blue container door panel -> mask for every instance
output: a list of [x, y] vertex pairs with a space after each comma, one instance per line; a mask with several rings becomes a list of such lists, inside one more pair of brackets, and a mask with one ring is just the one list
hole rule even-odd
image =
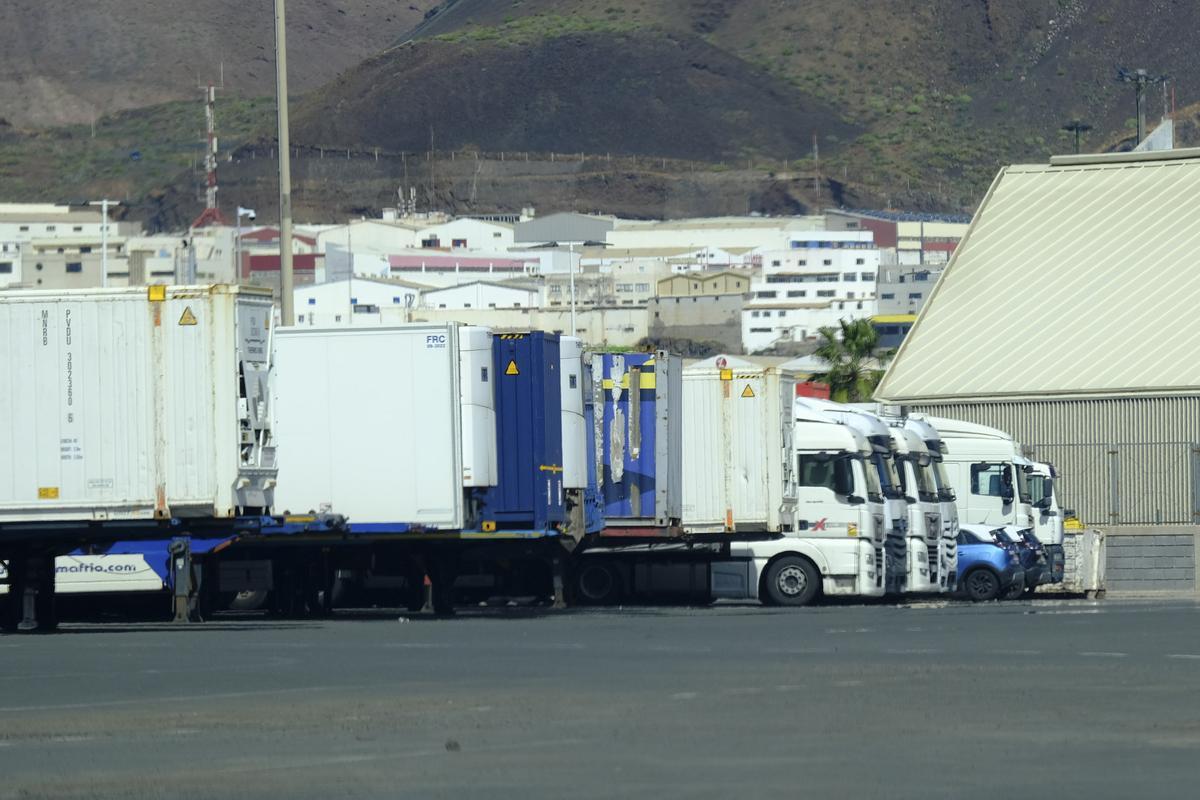
[[[604, 472], [602, 490], [606, 518], [612, 520], [655, 517], [656, 487], [655, 451], [657, 430], [655, 376], [652, 354], [604, 354], [603, 413]], [[637, 403], [638, 418], [636, 428], [631, 413], [631, 403]], [[615, 403], [612, 397], [620, 389]]]
[[514, 527], [544, 529], [566, 520], [565, 501], [562, 485], [561, 402], [559, 375], [559, 352], [557, 335], [534, 334], [501, 334], [494, 338], [494, 364], [496, 375], [497, 454], [499, 470], [497, 485], [484, 491], [480, 519]]

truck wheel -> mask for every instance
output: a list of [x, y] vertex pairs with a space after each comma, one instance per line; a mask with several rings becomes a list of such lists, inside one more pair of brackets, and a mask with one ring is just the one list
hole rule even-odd
[[585, 563], [578, 571], [576, 577], [576, 596], [583, 605], [611, 605], [620, 601], [624, 593], [622, 580], [618, 571], [613, 565], [600, 563]]
[[971, 600], [978, 602], [994, 600], [999, 595], [1000, 585], [997, 576], [988, 569], [981, 568], [968, 573], [963, 580], [964, 589]]
[[1026, 585], [1023, 590], [1023, 596], [1027, 598], [1031, 598], [1035, 593], [1038, 587], [1037, 585]]
[[768, 569], [765, 578], [764, 595], [761, 599], [767, 604], [786, 606], [804, 606], [811, 602], [819, 588], [820, 577], [816, 568], [807, 560], [793, 556], [786, 556], [772, 563]]
[[1013, 582], [1005, 591], [1002, 598], [1007, 601], [1020, 599], [1025, 589], [1023, 583], [1019, 582]]

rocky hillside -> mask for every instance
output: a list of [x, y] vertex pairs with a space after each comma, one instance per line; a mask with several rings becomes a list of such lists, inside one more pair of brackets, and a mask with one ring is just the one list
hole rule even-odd
[[[1102, 149], [1129, 137], [1134, 116], [1132, 87], [1114, 80], [1117, 64], [1168, 74], [1179, 106], [1196, 101], [1200, 75], [1191, 35], [1200, 23], [1200, 5], [1190, 0], [523, 0], [449, 0], [433, 7], [381, 0], [290, 1], [292, 85], [317, 87], [293, 100], [293, 143], [318, 161], [300, 170], [302, 207], [348, 214], [389, 201], [399, 185], [416, 185], [429, 205], [460, 211], [485, 211], [538, 201], [544, 210], [577, 206], [651, 215], [720, 208], [775, 212], [836, 202], [940, 210], [971, 210], [1002, 163], [1044, 160], [1072, 146], [1061, 124], [1078, 117], [1094, 126], [1083, 148]], [[198, 36], [208, 23], [177, 0], [83, 3], [72, 36], [35, 27], [33, 11], [61, 1], [13, 0], [0, 13], [0, 63], [26, 69], [29, 78], [0, 84], [1, 92], [60, 91], [119, 105], [193, 91], [197, 40], [209, 43], [200, 53], [228, 51], [226, 79], [252, 92], [269, 93], [271, 72], [270, 18]], [[136, 165], [118, 148], [99, 158], [75, 128], [68, 134], [0, 129], [0, 169], [32, 192], [57, 180], [153, 195], [156, 219], [185, 217], [196, 200], [194, 169], [180, 171], [199, 142], [199, 119], [186, 142], [160, 136]], [[245, 112], [222, 143], [248, 147], [222, 170], [223, 198], [250, 193], [269, 203], [270, 102], [229, 99]], [[168, 50], [129, 44], [113, 33], [72, 55], [68, 44], [111, 29], [91, 18], [93, 7], [139, 9], [173, 46], [174, 59], [146, 55]], [[140, 141], [157, 133], [155, 111], [119, 123]], [[47, 166], [29, 142], [55, 141], [56, 165]], [[212, 0], [221, 21], [238, 20], [242, 5]], [[555, 160], [569, 154], [582, 164], [564, 184]], [[1156, 88], [1146, 104], [1152, 124], [1163, 112], [1163, 98]], [[493, 163], [505, 153], [527, 159], [527, 168]], [[479, 169], [461, 164], [464, 153], [483, 152]], [[1184, 124], [1179, 141], [1192, 144], [1196, 126]], [[321, 153], [349, 152], [342, 163], [322, 161]], [[694, 198], [689, 192], [730, 192], [728, 198]], [[109, 66], [86, 72], [98, 53]], [[185, 130], [172, 110], [171, 135]], [[821, 159], [812, 159], [814, 134]]]

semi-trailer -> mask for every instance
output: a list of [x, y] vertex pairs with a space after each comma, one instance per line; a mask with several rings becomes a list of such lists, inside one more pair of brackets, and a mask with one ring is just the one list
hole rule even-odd
[[0, 529], [0, 559], [8, 563], [4, 581], [10, 589], [0, 604], [0, 623], [6, 628], [54, 627], [55, 557], [80, 548], [125, 540], [224, 535], [246, 524], [259, 525], [271, 508], [277, 470], [268, 408], [272, 365], [272, 301], [268, 291], [224, 286], [154, 286], [145, 288], [7, 292], [0, 295], [0, 326], [7, 332], [0, 344], [0, 377], [23, 390], [0, 396], [0, 414], [10, 422], [0, 433]]

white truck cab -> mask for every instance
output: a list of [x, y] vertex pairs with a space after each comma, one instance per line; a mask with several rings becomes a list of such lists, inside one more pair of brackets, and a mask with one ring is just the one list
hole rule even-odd
[[897, 470], [900, 476], [902, 489], [908, 503], [909, 516], [908, 535], [908, 588], [909, 592], [928, 593], [945, 591], [946, 570], [943, 561], [941, 512], [929, 449], [920, 435], [902, 425], [890, 426], [897, 445]]
[[902, 420], [896, 419], [892, 424], [902, 424], [906, 429], [915, 433], [925, 442], [929, 455], [937, 494], [941, 525], [941, 538], [938, 549], [940, 557], [939, 584], [942, 591], [955, 591], [957, 578], [957, 541], [959, 525], [956, 497], [945, 468], [941, 436], [937, 429], [925, 419], [910, 416]]
[[923, 416], [919, 418], [934, 426], [942, 437], [944, 469], [956, 497], [959, 522], [997, 527], [1012, 526], [1018, 529], [1030, 528], [1032, 524], [1028, 477], [1024, 468], [1033, 464], [1019, 454], [1018, 446], [1010, 435], [992, 427], [941, 417]]
[[846, 425], [860, 433], [867, 441], [871, 449], [867, 464], [874, 470], [879, 481], [885, 505], [885, 531], [884, 587], [887, 594], [900, 594], [909, 590], [909, 576], [907, 542], [911, 520], [910, 507], [903, 488], [902, 477], [898, 474], [897, 447], [892, 430], [881, 418], [870, 410], [820, 399], [797, 397], [795, 405], [824, 413], [835, 421]]
[[1063, 548], [1065, 532], [1065, 514], [1059, 502], [1056, 485], [1057, 473], [1052, 464], [1034, 461], [1028, 474], [1032, 504], [1034, 534], [1045, 547], [1051, 568], [1046, 575], [1046, 582], [1061, 582], [1065, 565], [1065, 556]]

